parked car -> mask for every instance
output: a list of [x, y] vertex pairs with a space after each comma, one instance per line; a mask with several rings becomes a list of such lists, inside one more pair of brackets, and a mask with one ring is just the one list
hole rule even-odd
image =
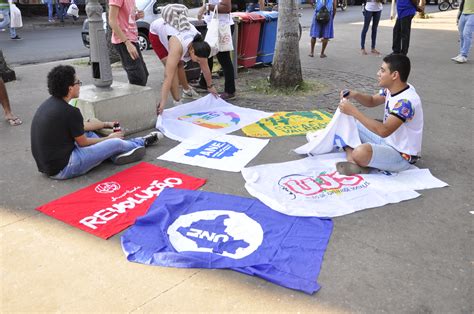
[[[150, 25], [153, 21], [161, 16], [162, 7], [172, 2], [168, 0], [136, 0], [136, 5], [138, 9], [144, 11], [144, 18], [137, 20], [138, 34], [138, 40], [139, 46], [141, 51], [151, 49], [151, 45], [148, 38], [149, 31]], [[87, 18], [83, 23], [82, 34], [83, 45], [89, 48], [89, 22]], [[105, 11], [102, 15], [104, 28], [106, 31], [107, 27], [107, 23], [106, 14]], [[190, 9], [190, 16], [196, 16], [199, 8]], [[194, 18], [190, 18], [191, 20], [195, 20]]]

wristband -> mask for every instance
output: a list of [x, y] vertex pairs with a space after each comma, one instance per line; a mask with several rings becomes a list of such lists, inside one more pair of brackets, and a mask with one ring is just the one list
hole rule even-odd
[[211, 84], [207, 86], [208, 89], [214, 87], [214, 84]]

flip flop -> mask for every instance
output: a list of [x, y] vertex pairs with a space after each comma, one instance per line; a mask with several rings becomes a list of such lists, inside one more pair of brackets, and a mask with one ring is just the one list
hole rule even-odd
[[12, 126], [17, 126], [22, 124], [22, 121], [17, 117], [13, 118], [6, 119], [6, 121]]
[[348, 176], [355, 174], [367, 174], [370, 172], [370, 168], [366, 167], [362, 167], [354, 163], [350, 162], [340, 162], [336, 163], [336, 168], [339, 173], [343, 175]]

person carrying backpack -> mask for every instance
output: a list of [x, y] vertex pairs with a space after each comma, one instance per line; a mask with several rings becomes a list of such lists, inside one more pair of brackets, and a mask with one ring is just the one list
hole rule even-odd
[[316, 43], [316, 39], [320, 37], [322, 44], [322, 49], [320, 55], [321, 59], [327, 57], [325, 52], [329, 39], [334, 38], [334, 30], [333, 23], [336, 12], [337, 4], [337, 0], [316, 0], [315, 7], [312, 24], [310, 29], [311, 45], [311, 50], [309, 56], [312, 57], [314, 56], [314, 48]]

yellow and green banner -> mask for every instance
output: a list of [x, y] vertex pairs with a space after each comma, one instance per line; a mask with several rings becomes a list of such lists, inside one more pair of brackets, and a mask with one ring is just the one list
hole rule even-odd
[[271, 117], [262, 119], [255, 123], [247, 126], [242, 129], [245, 135], [252, 137], [266, 137], [289, 136], [304, 135], [308, 132], [323, 129], [330, 121], [333, 115], [329, 112], [315, 110], [313, 111], [278, 112], [277, 112]]

